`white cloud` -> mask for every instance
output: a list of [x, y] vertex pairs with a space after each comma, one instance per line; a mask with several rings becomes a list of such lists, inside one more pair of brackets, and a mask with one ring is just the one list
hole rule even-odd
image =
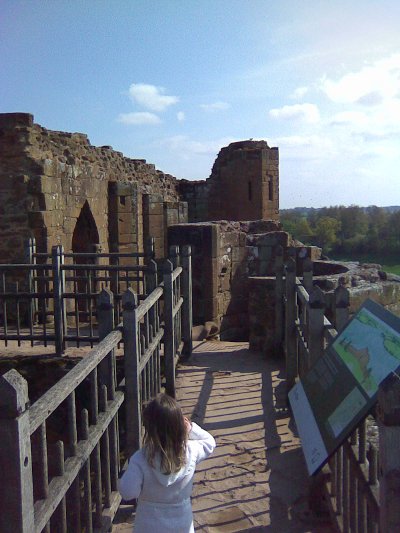
[[290, 160], [300, 160], [319, 161], [331, 159], [337, 152], [337, 147], [332, 139], [318, 135], [295, 135], [291, 136], [283, 136], [272, 138], [270, 146], [279, 146], [280, 154], [281, 159]]
[[123, 113], [119, 114], [117, 121], [129, 125], [154, 125], [162, 123], [160, 119], [156, 114], [148, 112], [133, 112], [131, 113]]
[[368, 123], [368, 118], [366, 114], [362, 112], [358, 111], [346, 111], [335, 114], [330, 121], [330, 125], [343, 125], [347, 126], [352, 125], [363, 126]]
[[186, 117], [185, 118], [185, 113], [183, 111], [179, 111], [177, 114], [177, 120], [181, 122], [184, 121]]
[[393, 98], [400, 93], [400, 54], [395, 54], [389, 57], [379, 60], [370, 65], [364, 67], [357, 71], [348, 73], [335, 81], [326, 77], [321, 80], [321, 89], [327, 95], [329, 99], [336, 103], [360, 103], [368, 106], [379, 104], [382, 100]]
[[165, 92], [165, 88], [147, 84], [140, 84], [132, 84], [129, 89], [129, 95], [132, 101], [147, 109], [159, 112], [163, 111], [172, 105], [177, 103], [180, 99], [176, 96], [162, 94]]
[[293, 99], [298, 100], [302, 99], [309, 90], [308, 87], [302, 86], [297, 88], [296, 88], [290, 96]]
[[230, 104], [226, 102], [220, 101], [218, 101], [213, 103], [207, 104], [201, 104], [200, 106], [203, 110], [208, 111], [220, 111], [225, 110], [230, 108]]
[[171, 150], [179, 152], [185, 159], [190, 155], [194, 154], [199, 155], [209, 155], [216, 156], [222, 147], [226, 146], [232, 142], [236, 141], [237, 139], [226, 137], [217, 140], [203, 141], [199, 141], [193, 140], [186, 136], [182, 135], [178, 135], [164, 139], [161, 144]]
[[388, 99], [378, 106], [365, 108], [362, 112], [354, 108], [335, 114], [330, 121], [329, 124], [337, 127], [341, 127], [345, 128], [347, 134], [359, 134], [363, 136], [364, 140], [370, 140], [388, 138], [396, 135], [400, 136], [400, 99]]
[[269, 115], [274, 118], [282, 119], [297, 120], [302, 120], [309, 123], [318, 123], [320, 120], [320, 114], [317, 106], [313, 104], [307, 103], [302, 104], [286, 105], [280, 108], [274, 108], [269, 111]]

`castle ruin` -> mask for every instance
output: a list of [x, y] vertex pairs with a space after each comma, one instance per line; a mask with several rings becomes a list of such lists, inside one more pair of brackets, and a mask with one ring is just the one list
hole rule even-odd
[[203, 181], [180, 180], [159, 170], [144, 160], [127, 158], [109, 146], [96, 147], [91, 145], [86, 135], [48, 130], [35, 123], [31, 114], [23, 113], [0, 113], [0, 229], [2, 236], [0, 250], [3, 262], [17, 262], [23, 259], [24, 243], [29, 236], [35, 237], [39, 251], [49, 251], [53, 245], [62, 244], [67, 252], [93, 251], [96, 245], [106, 252], [131, 252], [142, 251], [147, 236], [154, 236], [156, 257], [165, 257], [167, 247], [167, 228], [173, 224], [226, 219], [233, 220], [279, 219], [279, 161], [277, 148], [269, 148], [265, 141], [246, 141], [234, 143], [222, 149], [215, 162], [210, 178]]

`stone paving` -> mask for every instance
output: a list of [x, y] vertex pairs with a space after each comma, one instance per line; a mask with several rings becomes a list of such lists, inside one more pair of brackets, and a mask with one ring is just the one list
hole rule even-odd
[[[276, 361], [248, 350], [248, 344], [213, 341], [196, 343], [191, 359], [180, 365], [177, 380], [177, 395], [185, 414], [216, 436], [217, 447], [213, 455], [198, 466], [192, 500], [196, 532], [212, 533], [221, 532], [334, 533], [330, 525], [309, 512], [309, 484], [299, 440], [293, 423], [285, 406], [285, 386], [281, 365]], [[127, 533], [132, 530], [132, 509], [126, 505], [116, 518], [113, 533]]]

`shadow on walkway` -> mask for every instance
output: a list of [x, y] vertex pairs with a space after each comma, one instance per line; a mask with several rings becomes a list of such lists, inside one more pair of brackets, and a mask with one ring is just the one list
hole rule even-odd
[[309, 482], [299, 441], [296, 431], [285, 405], [285, 384], [280, 364], [276, 361], [267, 361], [261, 354], [248, 351], [248, 343], [215, 342], [196, 343], [192, 358], [179, 366], [177, 382], [178, 399], [185, 413], [215, 436], [218, 445], [213, 455], [200, 465], [196, 474], [193, 501], [195, 528], [197, 532], [233, 532], [238, 531], [294, 533], [334, 533], [330, 525], [311, 515], [308, 510], [308, 492]]

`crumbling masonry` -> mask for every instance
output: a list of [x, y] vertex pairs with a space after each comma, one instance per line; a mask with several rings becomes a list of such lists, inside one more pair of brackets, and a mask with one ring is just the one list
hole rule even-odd
[[0, 115], [0, 228], [1, 234], [0, 251], [3, 262], [20, 261], [23, 255], [23, 244], [29, 236], [35, 236], [39, 251], [48, 251], [54, 244], [62, 244], [66, 251], [93, 251], [93, 245], [99, 245], [104, 252], [112, 251], [119, 252], [142, 251], [146, 236], [155, 237], [156, 257], [164, 257], [167, 245], [167, 228], [176, 223], [226, 219], [233, 220], [278, 219], [279, 199], [278, 148], [269, 148], [265, 141], [246, 141], [232, 144], [220, 151], [209, 180], [193, 182], [178, 179], [162, 172], [142, 159], [129, 159], [109, 146], [93, 147], [85, 134], [50, 131], [35, 123], [32, 115], [24, 113], [8, 113]]
[[[24, 113], [8, 113], [0, 115], [0, 252], [2, 263], [24, 262], [24, 244], [29, 237], [36, 237], [38, 251], [49, 251], [53, 245], [62, 244], [66, 252], [86, 252], [100, 249], [104, 252], [142, 252], [148, 236], [154, 237], [156, 258], [165, 258], [170, 244], [191, 244], [193, 252], [193, 316], [195, 324], [211, 324], [209, 329], [218, 333], [222, 339], [240, 340], [249, 339], [252, 347], [265, 348], [272, 332], [274, 311], [273, 266], [278, 245], [284, 249], [284, 255], [294, 245], [299, 276], [305, 259], [310, 258], [318, 268], [322, 268], [319, 249], [294, 242], [288, 234], [281, 231], [279, 220], [279, 154], [277, 148], [270, 148], [266, 142], [249, 140], [233, 143], [221, 150], [214, 163], [210, 177], [203, 181], [180, 180], [159, 170], [142, 159], [129, 159], [109, 146], [93, 147], [85, 134], [50, 131], [35, 123], [32, 115]], [[376, 271], [375, 277], [344, 267], [352, 289], [352, 302], [360, 304], [366, 296], [371, 297], [398, 313], [400, 280], [389, 280], [389, 275]], [[328, 280], [329, 272], [324, 272], [324, 283], [336, 284]]]

